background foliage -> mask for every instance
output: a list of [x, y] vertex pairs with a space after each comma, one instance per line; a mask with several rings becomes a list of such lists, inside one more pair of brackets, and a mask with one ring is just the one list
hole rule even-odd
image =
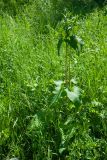
[[[107, 23], [107, 8], [103, 1], [91, 1], [81, 0], [76, 1], [66, 0], [42, 0], [38, 1], [28, 0], [21, 1], [11, 0], [2, 0], [0, 3], [0, 156], [1, 160], [7, 160], [13, 157], [18, 157], [19, 159], [26, 160], [32, 159], [33, 160], [52, 160], [56, 159], [61, 160], [67, 159], [68, 160], [106, 160], [107, 154], [107, 71], [107, 65], [106, 61], [107, 57], [107, 49], [106, 45], [107, 41], [107, 33], [106, 29]], [[79, 51], [73, 47], [73, 44], [67, 46], [66, 42], [70, 41], [70, 35], [75, 35], [84, 42], [83, 48]], [[64, 41], [60, 47], [60, 56], [58, 56], [58, 43], [61, 36]], [[70, 27], [68, 38], [66, 36], [66, 32], [64, 32]], [[65, 74], [69, 72], [69, 76], [66, 80]], [[65, 57], [67, 53], [67, 62]], [[65, 16], [67, 20], [65, 24]]]

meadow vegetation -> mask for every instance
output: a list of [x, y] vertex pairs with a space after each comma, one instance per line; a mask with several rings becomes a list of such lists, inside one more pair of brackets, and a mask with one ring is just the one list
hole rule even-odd
[[107, 6], [105, 5], [99, 7], [95, 1], [91, 0], [72, 1], [68, 0], [17, 0], [1, 0], [0, 3], [0, 160], [8, 160], [15, 157], [21, 160], [107, 160]]

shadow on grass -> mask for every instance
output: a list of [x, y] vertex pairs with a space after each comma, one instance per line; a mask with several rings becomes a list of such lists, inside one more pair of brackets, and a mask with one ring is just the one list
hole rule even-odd
[[68, 11], [70, 11], [74, 16], [76, 15], [80, 15], [78, 16], [83, 17], [89, 14], [95, 10], [96, 8], [101, 9], [105, 6], [103, 5], [107, 5], [103, 2], [106, 0], [65, 0], [67, 1], [63, 0], [58, 3], [58, 0], [57, 3], [54, 7], [54, 10], [57, 12], [55, 12], [56, 14], [54, 16], [54, 24], [51, 25], [55, 27], [53, 28], [55, 28], [58, 22], [62, 20], [61, 19], [63, 18], [63, 16], [65, 9]]

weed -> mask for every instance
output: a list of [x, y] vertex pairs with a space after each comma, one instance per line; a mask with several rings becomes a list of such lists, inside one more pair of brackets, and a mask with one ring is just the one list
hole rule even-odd
[[[24, 5], [14, 1], [7, 2], [15, 5], [15, 7], [12, 11], [12, 6], [8, 6], [9, 10], [3, 10], [3, 5], [5, 1], [0, 2], [1, 7], [0, 16], [0, 158], [3, 160], [14, 159], [31, 160], [52, 160], [56, 159], [79, 160], [83, 159], [87, 160], [98, 159], [106, 160], [107, 154], [107, 100], [107, 65], [106, 60], [107, 52], [106, 41], [107, 33], [106, 24], [107, 26], [106, 6], [101, 9], [94, 8], [93, 12], [88, 12], [89, 8], [85, 0], [83, 3], [84, 10], [82, 11], [82, 0], [80, 8], [79, 4], [76, 9], [73, 1], [72, 1], [72, 7], [68, 6], [71, 2], [68, 0], [69, 3], [64, 6], [65, 2], [62, 0], [53, 2], [49, 0], [33, 1], [32, 0]], [[58, 13], [59, 6], [63, 9]], [[87, 14], [79, 15], [81, 14], [85, 10]], [[81, 39], [83, 39], [85, 43], [82, 49], [83, 43]], [[80, 3], [77, 0], [75, 3]], [[22, 7], [24, 9], [17, 9]]]

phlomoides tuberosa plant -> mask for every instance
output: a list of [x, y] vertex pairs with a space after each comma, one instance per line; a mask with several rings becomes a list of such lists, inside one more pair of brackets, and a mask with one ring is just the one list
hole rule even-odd
[[[68, 15], [64, 15], [64, 19], [63, 23], [62, 27], [63, 26], [60, 34], [57, 46], [58, 54], [59, 56], [60, 54], [60, 49], [62, 45], [62, 43], [65, 43], [65, 68], [64, 66], [65, 70], [65, 81], [66, 85], [70, 85], [70, 81], [71, 77], [70, 72], [70, 67], [71, 63], [70, 65], [71, 57], [70, 59], [71, 55], [70, 56], [71, 52], [69, 54], [69, 48], [71, 48], [75, 50], [79, 53], [81, 50], [84, 43], [81, 38], [80, 38], [76, 35], [73, 33], [73, 28], [75, 24], [76, 18], [74, 17], [70, 19]], [[73, 50], [72, 51], [73, 53]]]

